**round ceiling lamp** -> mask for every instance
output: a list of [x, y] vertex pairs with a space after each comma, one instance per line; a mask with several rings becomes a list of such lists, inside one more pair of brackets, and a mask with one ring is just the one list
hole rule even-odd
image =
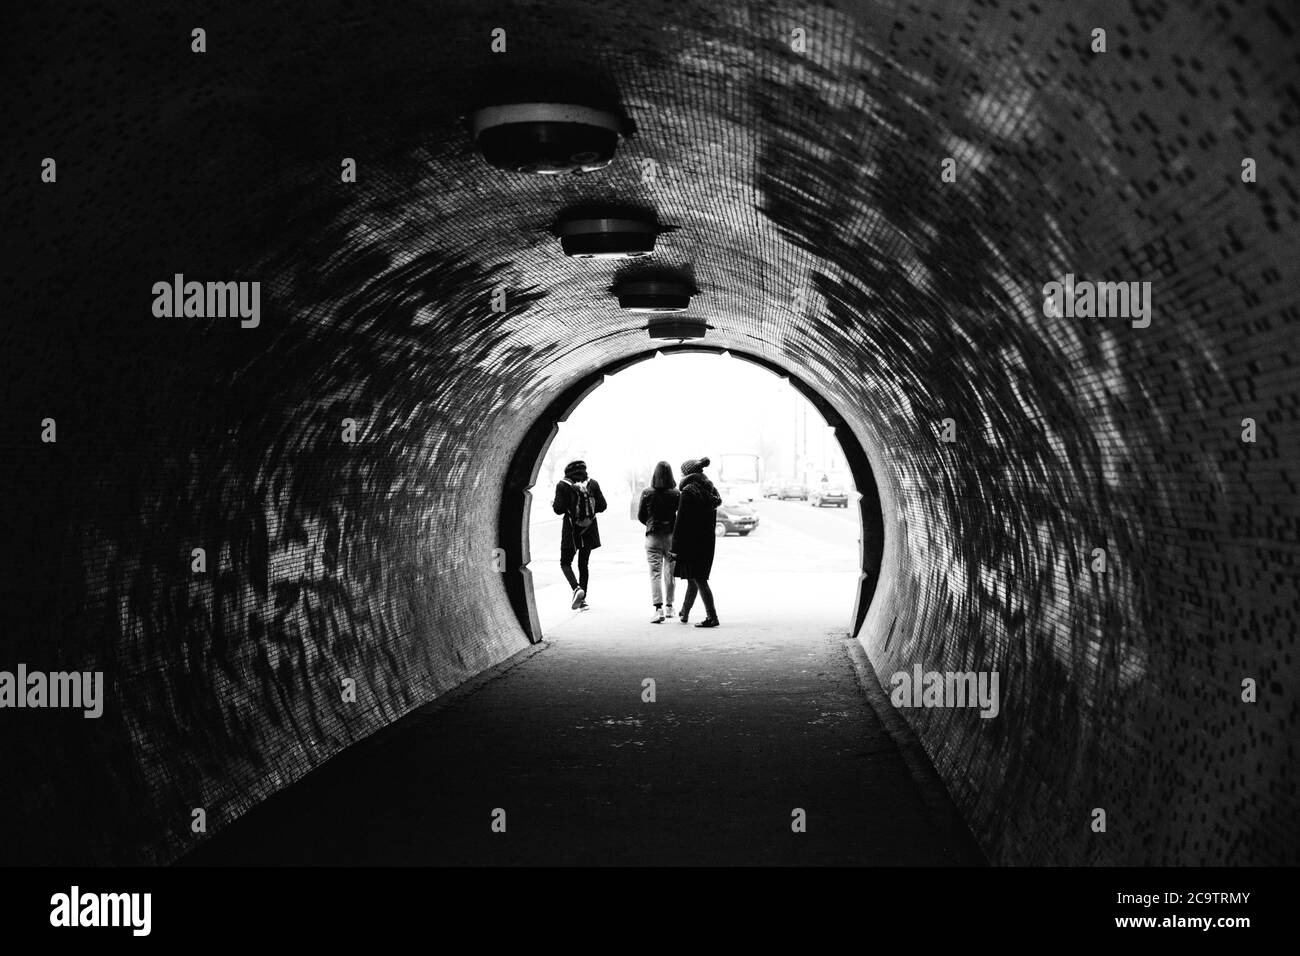
[[618, 146], [620, 121], [616, 115], [601, 109], [567, 103], [516, 103], [485, 107], [472, 113], [470, 123], [475, 143], [486, 161], [495, 168], [524, 173], [546, 175], [591, 172], [607, 166], [612, 160]]
[[620, 307], [628, 311], [646, 313], [676, 313], [685, 311], [688, 307], [694, 290], [687, 284], [681, 281], [664, 279], [642, 279], [624, 281], [615, 287], [613, 291], [618, 300]]

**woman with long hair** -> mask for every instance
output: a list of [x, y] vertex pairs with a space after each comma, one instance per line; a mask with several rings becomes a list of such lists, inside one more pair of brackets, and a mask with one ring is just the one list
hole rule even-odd
[[687, 623], [697, 593], [703, 599], [707, 617], [695, 626], [703, 628], [719, 626], [711, 590], [708, 583], [715, 552], [715, 537], [716, 509], [723, 502], [714, 485], [702, 472], [710, 463], [710, 458], [686, 460], [681, 467], [680, 499], [672, 541], [671, 552], [675, 559], [674, 574], [689, 581], [680, 616], [681, 623]]
[[660, 623], [673, 615], [674, 577], [671, 543], [680, 496], [671, 467], [667, 461], [661, 461], [655, 466], [650, 487], [642, 492], [638, 510], [638, 520], [646, 528], [645, 545], [650, 574], [652, 602], [655, 609], [650, 623]]

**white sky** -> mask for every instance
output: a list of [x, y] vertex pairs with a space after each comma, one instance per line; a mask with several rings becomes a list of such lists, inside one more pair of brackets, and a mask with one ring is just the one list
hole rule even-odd
[[710, 354], [669, 355], [638, 363], [608, 378], [562, 423], [537, 479], [542, 486], [562, 475], [563, 463], [579, 457], [587, 462], [589, 472], [608, 492], [623, 488], [633, 470], [646, 477], [657, 460], [668, 460], [677, 475], [682, 460], [708, 456], [714, 461], [708, 473], [716, 479], [721, 456], [729, 452], [762, 454], [768, 463], [768, 478], [793, 469], [797, 430], [804, 427], [801, 416], [806, 416], [807, 452], [817, 462], [839, 449], [832, 436], [825, 451], [823, 435], [831, 434], [815, 408], [779, 377], [744, 360]]

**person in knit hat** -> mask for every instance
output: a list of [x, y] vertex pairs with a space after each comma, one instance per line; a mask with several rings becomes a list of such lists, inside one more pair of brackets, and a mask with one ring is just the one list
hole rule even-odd
[[722, 503], [721, 496], [702, 471], [710, 464], [710, 458], [689, 459], [681, 464], [682, 478], [679, 487], [680, 496], [671, 545], [675, 575], [688, 581], [679, 620], [686, 624], [697, 594], [702, 598], [707, 617], [695, 626], [705, 628], [715, 627], [719, 624], [708, 580], [714, 558], [716, 542], [714, 531], [717, 507]]
[[[589, 587], [589, 559], [591, 551], [601, 546], [596, 514], [606, 510], [607, 504], [598, 483], [588, 476], [585, 460], [574, 460], [565, 465], [564, 478], [557, 483], [552, 510], [563, 517], [560, 562], [563, 573], [573, 591], [571, 607], [575, 609], [587, 609], [586, 597]], [[575, 555], [578, 559], [578, 577], [574, 575], [572, 564]]]

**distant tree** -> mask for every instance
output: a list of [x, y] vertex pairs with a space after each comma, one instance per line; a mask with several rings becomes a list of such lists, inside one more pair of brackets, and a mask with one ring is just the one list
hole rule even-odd
[[758, 453], [762, 459], [765, 479], [771, 479], [787, 471], [787, 464], [784, 459], [786, 449], [780, 438], [765, 429], [760, 435], [758, 441]]
[[579, 449], [574, 435], [562, 429], [549, 448], [539, 473], [539, 482], [543, 475], [547, 476], [548, 487], [553, 488], [563, 476], [564, 466], [576, 457], [580, 457], [577, 453]]
[[624, 471], [624, 480], [630, 494], [634, 496], [650, 484], [656, 462], [645, 459], [635, 464], [627, 466]]

